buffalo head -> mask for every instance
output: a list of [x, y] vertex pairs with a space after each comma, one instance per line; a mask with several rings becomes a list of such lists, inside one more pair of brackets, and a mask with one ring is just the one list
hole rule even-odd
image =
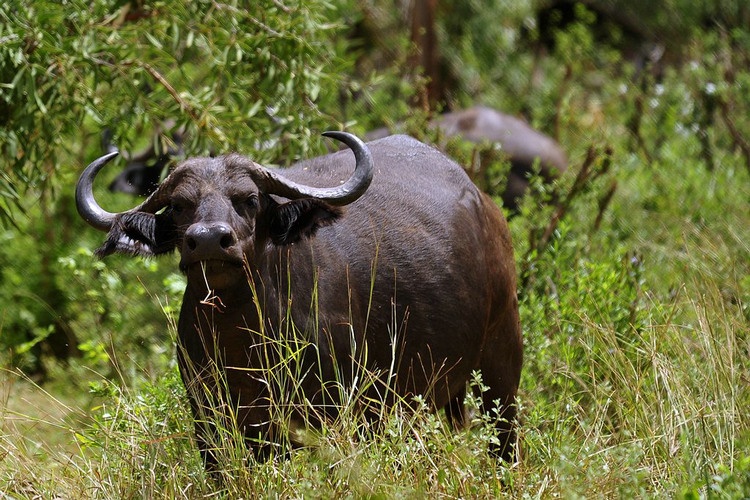
[[[355, 172], [345, 184], [331, 188], [319, 188], [298, 184], [239, 155], [190, 159], [172, 172], [149, 198], [133, 209], [117, 214], [107, 212], [96, 203], [92, 189], [95, 176], [118, 152], [112, 152], [91, 163], [82, 174], [77, 185], [76, 200], [79, 213], [93, 227], [109, 233], [106, 242], [96, 253], [101, 257], [117, 252], [146, 256], [152, 256], [170, 252], [177, 248], [181, 254], [180, 269], [189, 273], [199, 267], [214, 283], [209, 283], [213, 288], [223, 279], [240, 276], [243, 264], [268, 242], [278, 245], [287, 245], [314, 234], [318, 228], [336, 220], [341, 214], [339, 207], [354, 201], [364, 193], [371, 182], [373, 166], [369, 152], [362, 142], [353, 135], [341, 132], [328, 132], [323, 135], [341, 140], [354, 151], [356, 160]], [[291, 200], [281, 203], [277, 202], [275, 196]]]

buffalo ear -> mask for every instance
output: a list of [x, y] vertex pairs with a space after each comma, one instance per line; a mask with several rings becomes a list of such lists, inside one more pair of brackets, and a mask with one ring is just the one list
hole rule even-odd
[[118, 214], [104, 244], [95, 253], [99, 258], [115, 253], [121, 253], [130, 255], [153, 256], [171, 252], [175, 249], [177, 239], [175, 226], [169, 213], [154, 214], [136, 211]]
[[270, 223], [270, 237], [274, 244], [282, 246], [292, 244], [306, 237], [312, 237], [319, 228], [332, 224], [343, 215], [343, 210], [314, 198], [305, 198], [280, 204], [272, 203], [269, 208], [271, 212]]

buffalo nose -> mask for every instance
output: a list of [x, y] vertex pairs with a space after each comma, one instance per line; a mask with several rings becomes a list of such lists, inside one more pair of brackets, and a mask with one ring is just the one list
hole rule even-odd
[[206, 224], [192, 224], [187, 230], [185, 234], [185, 241], [188, 250], [194, 254], [198, 254], [200, 258], [210, 258], [218, 253], [221, 254], [234, 245], [235, 241], [234, 233], [229, 225], [221, 223]]

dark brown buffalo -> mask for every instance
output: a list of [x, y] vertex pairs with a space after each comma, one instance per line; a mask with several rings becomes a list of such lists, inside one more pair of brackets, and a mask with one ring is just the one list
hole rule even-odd
[[[477, 144], [498, 145], [499, 153], [510, 161], [511, 167], [505, 189], [500, 195], [506, 208], [515, 212], [522, 197], [528, 189], [530, 177], [537, 167], [544, 182], [551, 182], [568, 168], [568, 160], [566, 154], [555, 140], [536, 130], [520, 119], [485, 106], [475, 106], [467, 109], [450, 112], [439, 116], [430, 122], [430, 127], [438, 129], [445, 138], [459, 137]], [[372, 140], [384, 137], [392, 132], [387, 128], [380, 128], [367, 134], [367, 138]], [[440, 144], [441, 149], [445, 149], [445, 144]], [[396, 129], [403, 126], [397, 124]]]
[[[308, 400], [307, 412], [292, 413], [292, 425], [311, 425], [321, 418], [336, 417], [343, 393], [362, 391], [363, 411], [371, 416], [400, 396], [408, 401], [421, 394], [432, 408], [444, 408], [453, 424], [463, 424], [465, 389], [472, 370], [479, 370], [488, 389], [482, 396], [485, 411], [499, 410], [497, 429], [501, 445], [492, 451], [508, 461], [513, 457], [515, 401], [522, 362], [522, 345], [517, 304], [515, 271], [509, 229], [498, 207], [472, 184], [461, 168], [440, 152], [407, 136], [392, 136], [366, 145], [349, 133], [326, 133], [345, 143], [354, 151], [343, 151], [297, 164], [279, 173], [238, 155], [188, 159], [178, 166], [140, 206], [122, 213], [108, 214], [93, 200], [93, 177], [114, 154], [93, 161], [79, 179], [76, 197], [80, 214], [91, 226], [110, 233], [97, 255], [105, 256], [116, 252], [149, 256], [179, 250], [187, 284], [178, 326], [179, 364], [195, 416], [198, 444], [209, 467], [217, 462], [213, 448], [216, 420], [205, 418], [206, 407], [231, 415], [258, 459], [267, 457], [272, 446], [284, 440], [271, 416], [272, 401], [281, 398], [274, 370], [287, 363], [271, 345], [284, 344], [299, 355], [301, 369], [297, 381], [281, 388]], [[355, 171], [348, 174], [355, 157]]]

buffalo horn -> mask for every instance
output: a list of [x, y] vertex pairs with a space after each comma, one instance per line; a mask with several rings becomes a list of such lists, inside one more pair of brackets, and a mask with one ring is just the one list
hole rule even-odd
[[262, 174], [267, 184], [267, 192], [292, 199], [303, 198], [316, 198], [334, 205], [343, 206], [353, 202], [365, 193], [371, 182], [373, 174], [373, 160], [368, 147], [357, 137], [349, 133], [336, 131], [323, 132], [324, 136], [333, 138], [345, 144], [353, 151], [355, 158], [355, 168], [350, 178], [342, 186], [327, 188], [318, 188], [296, 183], [267, 169], [263, 169]]
[[115, 220], [115, 214], [108, 212], [101, 208], [95, 200], [93, 194], [93, 182], [95, 177], [100, 170], [105, 165], [113, 158], [119, 154], [117, 150], [99, 158], [94, 161], [84, 170], [79, 179], [76, 188], [76, 201], [78, 212], [85, 221], [95, 228], [106, 232], [110, 230]]

